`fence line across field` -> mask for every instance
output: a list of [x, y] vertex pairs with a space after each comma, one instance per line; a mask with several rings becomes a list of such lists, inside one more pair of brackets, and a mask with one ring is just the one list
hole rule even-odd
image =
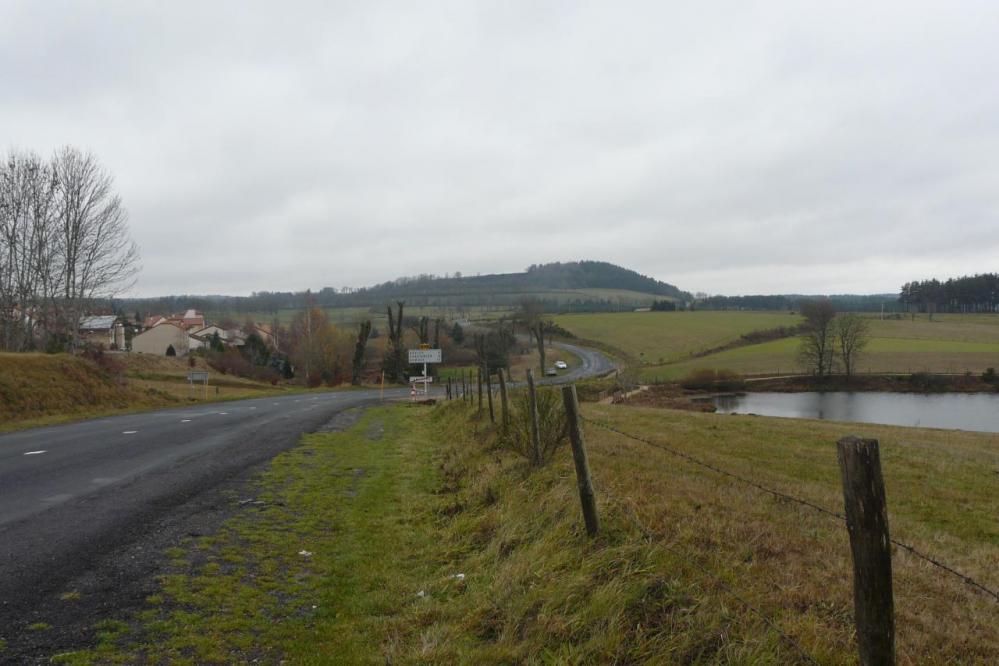
[[[600, 421], [582, 417], [585, 422], [622, 436], [642, 443], [744, 483], [759, 490], [790, 502], [805, 506], [825, 515], [835, 518], [845, 523], [847, 518], [844, 514], [828, 509], [812, 502], [762, 485], [751, 480], [663, 444], [626, 432]], [[891, 537], [890, 542], [914, 556], [956, 577], [969, 586], [999, 602], [999, 593], [967, 575], [910, 545]]]

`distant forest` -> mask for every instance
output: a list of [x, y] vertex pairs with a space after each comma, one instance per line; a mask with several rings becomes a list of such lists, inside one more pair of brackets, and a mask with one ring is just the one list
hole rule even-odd
[[898, 300], [908, 308], [922, 312], [960, 312], [964, 313], [987, 312], [996, 312], [999, 308], [999, 274], [987, 273], [948, 279], [944, 282], [934, 279], [910, 282], [903, 285]]
[[193, 308], [211, 311], [246, 312], [275, 312], [282, 309], [299, 309], [310, 303], [320, 307], [382, 307], [391, 301], [404, 300], [410, 306], [515, 306], [526, 294], [538, 298], [547, 311], [608, 311], [630, 309], [640, 304], [632, 300], [586, 294], [575, 298], [550, 291], [605, 289], [632, 291], [684, 302], [692, 301], [693, 297], [675, 286], [607, 262], [582, 261], [533, 265], [524, 272], [463, 277], [461, 273], [440, 275], [426, 274], [402, 278], [365, 288], [327, 287], [318, 291], [282, 292], [261, 291], [245, 297], [181, 295], [142, 299], [124, 299], [115, 302], [116, 308], [123, 311], [164, 312]]
[[834, 295], [826, 296], [789, 294], [783, 295], [712, 296], [696, 301], [695, 308], [703, 310], [778, 310], [797, 311], [802, 301], [828, 297], [837, 311], [864, 312], [880, 312], [883, 307], [885, 312], [900, 312], [905, 310], [895, 294], [859, 295]]

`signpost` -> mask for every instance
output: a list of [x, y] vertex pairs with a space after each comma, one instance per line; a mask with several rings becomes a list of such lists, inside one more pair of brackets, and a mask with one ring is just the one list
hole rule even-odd
[[442, 363], [442, 355], [440, 349], [430, 349], [428, 344], [422, 342], [419, 349], [414, 349], [408, 350], [408, 360], [410, 364], [423, 364], [423, 377], [410, 377], [410, 382], [416, 384], [423, 383], [423, 395], [428, 394], [429, 385], [434, 379], [428, 376], [427, 368], [427, 364], [432, 363]]
[[195, 382], [202, 382], [204, 386], [204, 398], [207, 399], [209, 373], [206, 371], [190, 371], [187, 376], [190, 386], [193, 392]]

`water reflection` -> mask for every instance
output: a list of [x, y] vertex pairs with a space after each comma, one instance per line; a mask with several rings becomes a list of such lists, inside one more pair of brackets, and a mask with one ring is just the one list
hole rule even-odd
[[807, 392], [803, 393], [751, 393], [741, 396], [714, 398], [719, 413], [750, 413], [769, 416], [822, 419], [894, 425], [999, 432], [999, 394], [920, 394], [865, 392]]

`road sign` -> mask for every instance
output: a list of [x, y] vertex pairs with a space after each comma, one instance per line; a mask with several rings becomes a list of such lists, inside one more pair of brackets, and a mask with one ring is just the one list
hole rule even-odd
[[431, 363], [442, 363], [441, 349], [412, 349], [408, 351], [408, 360], [410, 364]]
[[209, 378], [209, 373], [205, 371], [192, 371], [188, 373], [187, 378], [189, 382], [206, 382]]
[[430, 383], [434, 382], [433, 377], [419, 376], [413, 376], [409, 378], [409, 382], [422, 383]]

